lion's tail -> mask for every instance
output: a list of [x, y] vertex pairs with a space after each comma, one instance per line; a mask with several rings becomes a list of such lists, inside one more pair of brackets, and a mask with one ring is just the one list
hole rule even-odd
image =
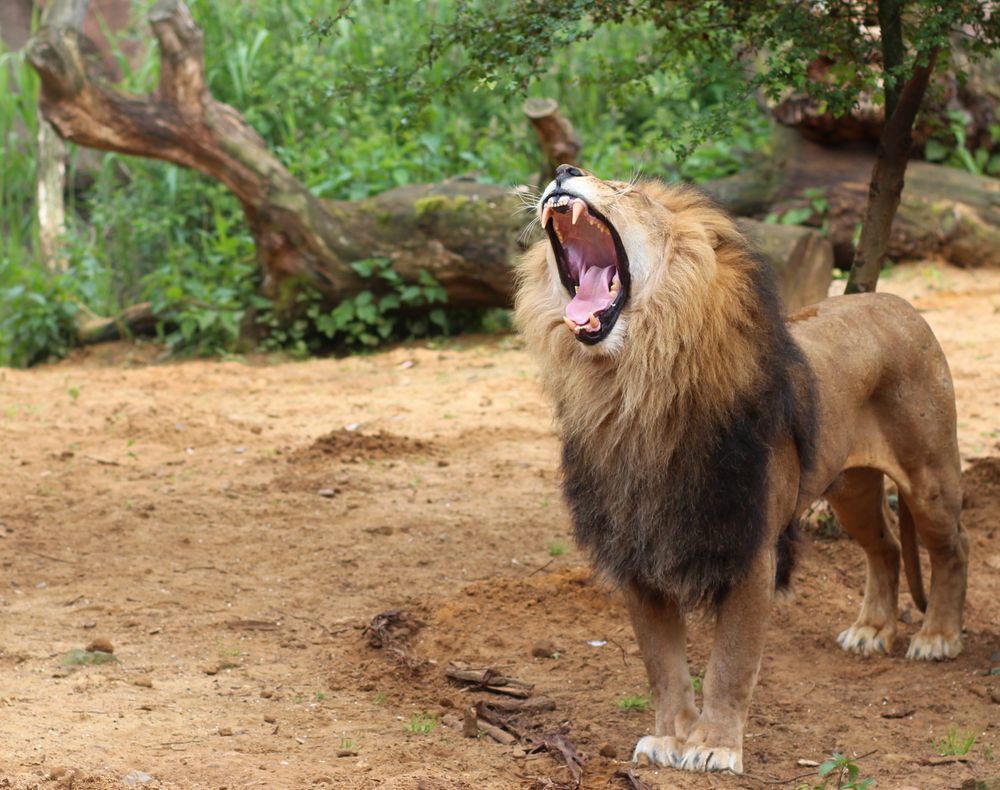
[[927, 601], [923, 584], [918, 545], [914, 521], [909, 509], [901, 496], [898, 501], [899, 509], [899, 527], [904, 569], [911, 597], [914, 603], [921, 612], [925, 612], [927, 608]]

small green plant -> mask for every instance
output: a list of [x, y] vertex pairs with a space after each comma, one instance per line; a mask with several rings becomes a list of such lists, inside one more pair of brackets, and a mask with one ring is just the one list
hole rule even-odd
[[699, 693], [702, 691], [703, 681], [703, 672], [696, 673], [698, 674], [691, 675], [691, 681], [693, 690], [697, 693]]
[[550, 556], [554, 558], [564, 555], [567, 550], [566, 544], [557, 540], [547, 542], [547, 549]]
[[[976, 175], [1000, 175], [1000, 155], [996, 154], [991, 155], [989, 148], [981, 147], [969, 151], [966, 128], [969, 118], [966, 110], [955, 108], [946, 111], [947, 128], [942, 130], [940, 134], [928, 140], [925, 147], [925, 157], [928, 161], [941, 163], [964, 170]], [[1000, 124], [994, 123], [989, 125], [989, 135], [992, 140], [1000, 139]]]
[[345, 736], [340, 738], [340, 749], [345, 750], [352, 750], [354, 747], [354, 743], [352, 739]]
[[79, 388], [75, 386], [68, 387], [68, 394], [73, 401], [77, 401], [80, 395], [80, 391]]
[[934, 749], [942, 756], [959, 756], [968, 754], [979, 734], [973, 730], [966, 732], [961, 732], [955, 727], [951, 727], [944, 738], [939, 741], [934, 741]]
[[650, 702], [649, 695], [643, 696], [628, 696], [618, 700], [616, 704], [620, 710], [627, 712], [636, 711], [644, 711], [648, 709]]
[[831, 757], [819, 766], [818, 773], [822, 783], [816, 785], [802, 784], [796, 790], [827, 790], [831, 787], [830, 782], [835, 782], [832, 786], [835, 790], [866, 790], [876, 784], [874, 778], [860, 778], [860, 768], [857, 764], [856, 759], [834, 752]]
[[60, 663], [65, 666], [91, 666], [114, 662], [117, 660], [112, 653], [97, 650], [93, 651], [88, 651], [81, 649], [71, 649], [62, 656]]
[[385, 702], [386, 698], [386, 694], [383, 692], [378, 692], [373, 701], [374, 705], [381, 705]]
[[438, 716], [430, 714], [423, 713], [411, 716], [408, 729], [411, 733], [420, 734], [427, 734], [433, 731], [438, 723]]
[[315, 697], [315, 702], [320, 702], [324, 701], [327, 697], [326, 693], [319, 691], [321, 692], [316, 692]]

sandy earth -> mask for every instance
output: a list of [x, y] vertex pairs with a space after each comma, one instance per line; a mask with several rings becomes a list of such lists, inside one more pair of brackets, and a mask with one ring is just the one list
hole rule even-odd
[[[289, 363], [266, 360], [151, 364], [155, 348], [110, 345], [31, 371], [0, 371], [0, 450], [5, 480], [0, 500], [0, 787], [357, 788], [558, 788], [575, 786], [564, 763], [536, 747], [545, 742], [585, 754], [582, 787], [629, 787], [620, 771], [637, 737], [652, 730], [652, 711], [623, 709], [622, 701], [647, 694], [646, 682], [619, 596], [594, 582], [572, 542], [558, 491], [557, 442], [532, 364], [513, 336], [404, 346], [371, 357]], [[855, 617], [863, 581], [861, 551], [848, 540], [815, 535], [796, 576], [797, 596], [777, 606], [747, 732], [744, 777], [695, 775], [641, 766], [634, 776], [653, 787], [727, 788], [816, 784], [815, 768], [799, 764], [837, 751], [861, 755], [862, 776], [876, 777], [879, 787], [959, 787], [966, 779], [1000, 776], [1000, 676], [985, 675], [1000, 657], [1000, 272], [966, 272], [923, 266], [896, 268], [881, 286], [912, 298], [939, 334], [956, 376], [966, 477], [965, 521], [973, 543], [965, 653], [939, 666], [906, 662], [901, 656], [921, 617], [904, 598], [904, 624], [892, 657], [866, 660], [841, 652], [833, 639]], [[450, 661], [494, 670], [528, 682], [557, 707], [509, 720], [523, 741], [510, 745], [462, 735], [461, 718], [469, 704], [498, 696], [453, 686], [442, 673]], [[930, 763], [950, 727], [978, 734], [965, 762]], [[65, 665], [67, 653], [89, 646], [113, 647], [113, 661], [95, 666]], [[692, 668], [703, 669], [709, 629], [699, 624], [692, 636]], [[405, 625], [364, 633], [374, 615], [397, 610]]]

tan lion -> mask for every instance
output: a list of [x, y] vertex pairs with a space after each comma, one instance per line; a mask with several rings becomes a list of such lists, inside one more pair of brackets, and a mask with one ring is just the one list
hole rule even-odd
[[[913, 598], [926, 614], [906, 653], [912, 659], [949, 659], [960, 652], [968, 542], [960, 524], [960, 473], [953, 388], [945, 357], [927, 324], [906, 302], [894, 296], [874, 294], [832, 298], [782, 320], [770, 271], [752, 252], [730, 218], [695, 190], [654, 183], [607, 182], [565, 164], [541, 197], [537, 212], [549, 239], [530, 250], [520, 266], [515, 318], [540, 364], [545, 387], [554, 400], [562, 434], [564, 486], [576, 536], [601, 571], [622, 588], [655, 698], [655, 734], [639, 739], [633, 758], [691, 770], [742, 770], [743, 733], [775, 589], [787, 586], [794, 557], [796, 518], [816, 499], [824, 496], [867, 555], [867, 586], [859, 617], [838, 639], [844, 649], [865, 655], [890, 652], [897, 627], [897, 599], [901, 552]], [[685, 655], [685, 616], [698, 606], [715, 612], [717, 629], [703, 685], [703, 708], [697, 709]], [[902, 549], [892, 530], [883, 475], [898, 485]], [[928, 600], [923, 597], [915, 532], [929, 551], [933, 577]]]

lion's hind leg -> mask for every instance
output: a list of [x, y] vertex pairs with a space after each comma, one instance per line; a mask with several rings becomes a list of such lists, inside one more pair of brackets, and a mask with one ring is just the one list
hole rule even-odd
[[854, 468], [843, 471], [834, 485], [826, 492], [826, 496], [844, 529], [859, 543], [865, 552], [867, 561], [866, 583], [863, 603], [857, 620], [838, 636], [838, 642], [845, 650], [867, 656], [876, 653], [888, 653], [891, 649], [897, 629], [898, 595], [900, 563], [900, 545], [890, 526], [892, 519], [885, 493], [883, 472], [868, 468]]
[[956, 464], [949, 464], [946, 469], [924, 470], [910, 476], [909, 490], [900, 493], [911, 514], [918, 534], [929, 554], [931, 565], [931, 585], [923, 625], [913, 638], [907, 652], [907, 658], [921, 660], [940, 660], [957, 656], [961, 650], [961, 633], [967, 577], [968, 539], [959, 521], [961, 507], [960, 472]]
[[675, 603], [657, 594], [629, 585], [624, 590], [625, 599], [654, 697], [655, 713], [655, 735], [642, 737], [634, 749], [633, 760], [644, 758], [653, 764], [679, 767], [682, 748], [690, 728], [699, 715], [695, 705], [693, 688], [686, 659], [686, 631], [684, 617]]

